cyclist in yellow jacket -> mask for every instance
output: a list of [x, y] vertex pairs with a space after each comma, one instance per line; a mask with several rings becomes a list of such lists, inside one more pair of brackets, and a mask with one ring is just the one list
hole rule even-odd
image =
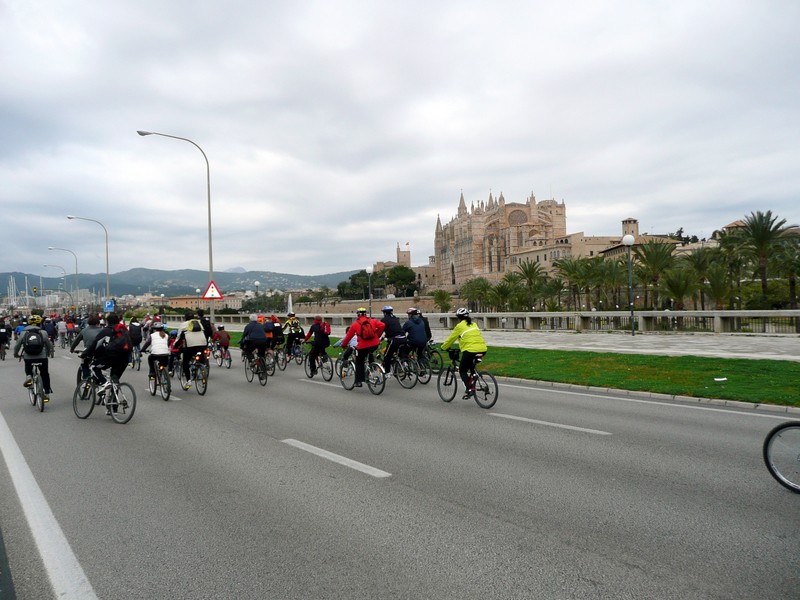
[[[477, 361], [478, 354], [485, 354], [488, 349], [484, 339], [476, 323], [473, 322], [466, 308], [459, 308], [456, 312], [459, 321], [448, 338], [441, 345], [442, 350], [448, 350], [457, 341], [461, 352], [461, 360], [459, 366], [459, 373], [467, 391], [462, 398], [466, 399], [470, 398], [472, 394], [469, 383], [469, 375]], [[448, 352], [451, 357], [457, 356], [457, 350]]]

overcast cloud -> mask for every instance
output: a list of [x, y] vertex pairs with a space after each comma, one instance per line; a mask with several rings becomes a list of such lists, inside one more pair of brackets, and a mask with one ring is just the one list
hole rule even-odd
[[97, 219], [109, 228], [111, 273], [135, 267], [208, 269], [206, 170], [201, 153], [185, 141], [135, 134], [140, 129], [189, 138], [201, 146], [210, 161], [214, 267], [315, 274], [362, 268], [378, 260], [393, 260], [397, 243], [410, 243], [414, 265], [425, 264], [432, 253], [437, 214], [444, 224], [454, 216], [462, 189], [468, 205], [503, 193], [507, 202], [524, 202], [529, 195], [566, 201], [568, 231], [604, 236], [619, 233], [624, 218], [638, 218], [642, 232], [661, 233], [679, 229], [703, 237], [754, 210], [771, 210], [791, 223], [800, 223], [800, 35], [800, 4], [795, 0], [660, 1], [364, 1], [274, 2], [154, 0], [104, 2], [39, 0], [0, 0], [0, 193], [4, 219], [0, 270], [40, 273], [45, 262], [75, 269], [72, 256], [46, 250], [50, 245], [76, 251], [81, 272], [105, 272], [103, 232], [95, 223], [66, 220], [67, 213]]

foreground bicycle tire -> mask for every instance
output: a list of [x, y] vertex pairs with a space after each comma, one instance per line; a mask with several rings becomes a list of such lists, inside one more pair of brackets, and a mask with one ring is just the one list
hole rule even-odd
[[245, 357], [244, 364], [245, 375], [248, 382], [252, 382], [255, 375], [254, 364], [249, 357]]
[[96, 388], [90, 380], [85, 380], [78, 383], [73, 394], [73, 409], [76, 416], [81, 419], [86, 419], [91, 415], [96, 401]]
[[275, 354], [276, 364], [278, 368], [283, 372], [286, 368], [288, 363], [287, 356], [285, 350], [281, 347], [275, 348]]
[[352, 390], [355, 385], [355, 365], [354, 360], [351, 358], [340, 363], [338, 377], [343, 388], [347, 390]]
[[171, 379], [168, 374], [165, 368], [162, 367], [158, 373], [158, 379], [160, 394], [164, 401], [168, 401], [170, 397], [171, 393]]
[[412, 367], [408, 359], [397, 358], [392, 366], [392, 373], [402, 387], [406, 389], [412, 389], [417, 384], [418, 376], [416, 372]]
[[458, 381], [459, 377], [455, 369], [452, 366], [440, 371], [437, 380], [437, 390], [440, 397], [444, 402], [451, 402], [457, 393]]
[[481, 408], [488, 409], [494, 406], [498, 398], [499, 390], [495, 377], [489, 372], [482, 371], [475, 374], [476, 380], [474, 383], [474, 398], [476, 402]]
[[437, 374], [441, 373], [444, 368], [444, 363], [443, 358], [441, 353], [438, 349], [430, 350], [430, 354], [427, 358], [429, 366], [433, 374]]
[[372, 362], [367, 366], [366, 373], [366, 383], [371, 393], [375, 395], [379, 395], [385, 390], [386, 379], [382, 368], [378, 363]]
[[781, 423], [771, 430], [766, 437], [763, 446], [763, 457], [767, 468], [770, 473], [781, 485], [795, 493], [800, 493], [800, 421]]
[[110, 390], [112, 399], [111, 403], [107, 405], [111, 412], [111, 416], [114, 421], [119, 424], [125, 424], [129, 422], [134, 414], [136, 407], [136, 396], [135, 391], [132, 386], [126, 383], [120, 383], [115, 393]]

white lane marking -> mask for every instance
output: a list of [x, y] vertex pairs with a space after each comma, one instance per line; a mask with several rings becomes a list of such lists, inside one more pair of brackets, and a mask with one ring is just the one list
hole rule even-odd
[[3, 455], [22, 507], [56, 597], [93, 600], [97, 598], [93, 589], [52, 512], [5, 420], [0, 412], [0, 450]]
[[325, 450], [294, 439], [283, 439], [282, 443], [301, 449], [321, 457], [359, 471], [374, 477], [383, 478], [390, 477], [392, 474], [384, 471]]
[[488, 413], [488, 416], [504, 418], [512, 420], [516, 420], [535, 424], [558, 428], [600, 435], [613, 435], [609, 432], [585, 428], [563, 424], [548, 422], [499, 413]]
[[305, 378], [306, 379], [299, 379], [296, 381], [300, 381], [318, 385], [329, 386], [340, 388], [343, 387], [339, 383], [327, 382], [323, 380], [317, 380]]
[[546, 391], [549, 393], [555, 393], [596, 398], [610, 399], [627, 402], [669, 407], [682, 408], [705, 411], [709, 411], [727, 414], [741, 415], [782, 420], [792, 419], [792, 416], [787, 414], [766, 414], [754, 412], [746, 412], [727, 409], [724, 407], [713, 407], [697, 406], [690, 404], [679, 404], [668, 402], [663, 402], [652, 400], [637, 399], [625, 397], [595, 394], [537, 387], [535, 386], [525, 386], [509, 384], [498, 384], [505, 387], [527, 390], [535, 389], [539, 391]]

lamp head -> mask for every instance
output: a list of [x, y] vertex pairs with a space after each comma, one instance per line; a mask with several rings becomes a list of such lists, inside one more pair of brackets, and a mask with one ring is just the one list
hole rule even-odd
[[635, 240], [634, 236], [630, 234], [626, 234], [622, 239], [622, 244], [629, 247], [633, 245], [635, 241]]
[[152, 135], [152, 132], [140, 130], [137, 130], [137, 133], [141, 136], [143, 136]]
[[48, 250], [54, 250], [54, 247], [48, 247]]
[[67, 215], [67, 218], [71, 220], [76, 218], [75, 216], [71, 215]]

